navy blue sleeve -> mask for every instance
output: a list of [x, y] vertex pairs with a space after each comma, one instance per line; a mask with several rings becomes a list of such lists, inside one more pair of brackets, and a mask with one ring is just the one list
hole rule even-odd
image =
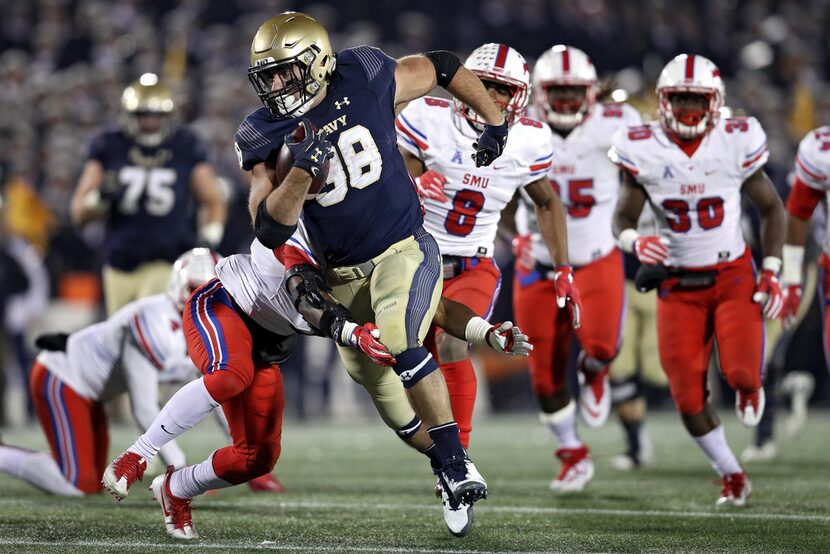
[[199, 137], [199, 135], [194, 132], [190, 132], [190, 151], [193, 165], [208, 161], [208, 148], [206, 142]]
[[264, 126], [258, 120], [258, 110], [248, 115], [236, 132], [234, 138], [234, 145], [240, 166], [244, 170], [249, 171], [258, 163], [268, 160], [274, 152], [281, 148], [283, 141], [283, 136], [278, 133], [269, 132], [267, 137], [263, 130]]
[[369, 84], [369, 88], [379, 95], [386, 94], [389, 90], [391, 86], [394, 91], [394, 76], [397, 62], [381, 50], [377, 48], [364, 45], [342, 51], [340, 56], [347, 55], [352, 55], [362, 68]]
[[87, 160], [95, 160], [104, 163], [107, 156], [107, 133], [100, 133], [93, 138], [90, 144], [87, 156]]

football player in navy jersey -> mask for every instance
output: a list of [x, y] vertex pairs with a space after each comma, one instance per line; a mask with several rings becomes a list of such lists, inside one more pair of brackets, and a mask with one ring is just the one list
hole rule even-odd
[[[174, 127], [172, 120], [175, 104], [172, 92], [153, 74], [145, 74], [123, 91], [120, 128], [107, 129], [93, 139], [87, 160], [71, 203], [71, 213], [74, 224], [81, 226], [95, 219], [104, 219], [106, 226], [103, 276], [106, 308], [109, 315], [133, 300], [165, 291], [172, 264], [181, 252], [192, 247], [197, 240], [214, 248], [222, 239], [226, 214], [226, 204], [211, 164], [207, 160], [206, 147], [190, 130]], [[194, 224], [194, 210], [198, 206], [200, 223], [197, 236]]]
[[[500, 156], [507, 141], [507, 121], [478, 78], [465, 68], [454, 54], [441, 50], [394, 60], [377, 48], [363, 46], [333, 53], [326, 30], [310, 16], [289, 11], [264, 21], [253, 39], [249, 77], [264, 106], [248, 115], [235, 135], [235, 144], [242, 168], [249, 172], [252, 186], [249, 207], [258, 239], [280, 257], [287, 269], [288, 282], [301, 284], [292, 290], [297, 303], [304, 301], [335, 311], [338, 305], [324, 306], [319, 290], [329, 289], [333, 298], [351, 311], [360, 323], [374, 323], [394, 359], [394, 371], [375, 365], [366, 355], [342, 347], [339, 353], [352, 377], [368, 389], [384, 420], [405, 438], [422, 428], [423, 448], [453, 499], [469, 504], [486, 496], [487, 485], [461, 446], [442, 373], [422, 344], [440, 297], [442, 282], [440, 254], [435, 240], [422, 227], [423, 219], [415, 188], [396, 146], [395, 108], [441, 86], [480, 115], [485, 123], [472, 154], [478, 166], [487, 165]], [[319, 266], [289, 240], [301, 214], [311, 241], [324, 258]], [[275, 183], [275, 161], [284, 143], [292, 151], [294, 164], [281, 183]], [[322, 171], [327, 158], [329, 162], [326, 184], [317, 194], [308, 195], [311, 179]], [[421, 420], [398, 421], [408, 400]], [[293, 133], [300, 125], [304, 136]]]

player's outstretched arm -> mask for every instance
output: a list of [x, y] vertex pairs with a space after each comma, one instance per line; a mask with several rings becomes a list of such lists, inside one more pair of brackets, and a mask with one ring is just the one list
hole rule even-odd
[[432, 321], [444, 329], [448, 334], [465, 341], [486, 346], [500, 353], [512, 356], [521, 356], [525, 357], [534, 349], [528, 338], [519, 328], [509, 321], [496, 324], [491, 324], [482, 318], [478, 317], [470, 308], [463, 304], [442, 297]]
[[826, 195], [823, 191], [809, 186], [796, 176], [795, 182], [788, 198], [786, 208], [787, 212], [786, 233], [785, 243], [782, 249], [783, 267], [781, 277], [781, 283], [784, 290], [784, 299], [782, 311], [782, 316], [787, 326], [791, 326], [796, 323], [800, 305], [803, 279], [802, 270], [806, 243], [810, 228], [810, 219], [817, 206]]
[[555, 266], [568, 265], [567, 236], [567, 223], [564, 210], [559, 196], [555, 193], [547, 177], [543, 177], [524, 187], [526, 191], [533, 201], [540, 233], [549, 251]]
[[286, 286], [298, 311], [311, 326], [322, 335], [333, 339], [338, 345], [351, 348], [363, 353], [379, 365], [392, 366], [397, 362], [380, 339], [380, 332], [374, 324], [370, 323], [359, 325], [348, 310], [329, 295], [330, 290], [319, 269], [309, 264], [302, 264], [291, 267], [286, 273]]
[[774, 186], [762, 167], [743, 182], [742, 193], [748, 196], [759, 212], [761, 219], [762, 247], [764, 256], [778, 258], [780, 267], [780, 259], [785, 236], [785, 229], [786, 213], [782, 202]]
[[564, 210], [559, 197], [553, 190], [547, 177], [540, 178], [524, 188], [533, 201], [540, 233], [548, 249], [555, 268], [553, 280], [556, 293], [558, 308], [568, 307], [571, 313], [572, 323], [575, 329], [581, 327], [581, 297], [573, 279], [573, 269], [569, 264], [567, 246], [567, 224]]
[[227, 204], [212, 164], [202, 161], [193, 168], [191, 179], [191, 188], [201, 211], [200, 215], [199, 238], [212, 248], [216, 248], [220, 243], [224, 233], [224, 229], [227, 216]]
[[102, 164], [97, 160], [88, 160], [85, 164], [77, 186], [70, 203], [70, 213], [73, 224], [80, 227], [91, 221], [101, 218], [106, 212], [107, 206], [106, 201], [101, 194], [101, 189], [104, 179], [104, 172]]
[[396, 106], [427, 94], [437, 85], [443, 87], [455, 97], [468, 106], [485, 120], [486, 125], [477, 142], [473, 144], [476, 151], [474, 157], [477, 167], [489, 165], [502, 154], [507, 141], [508, 127], [503, 113], [492, 99], [479, 78], [463, 66], [457, 56], [447, 51], [434, 51], [421, 55], [408, 56], [398, 60], [395, 72], [396, 91], [395, 102]]
[[751, 176], [745, 180], [742, 186], [742, 193], [749, 197], [758, 210], [761, 218], [761, 239], [764, 256], [761, 271], [752, 300], [762, 305], [765, 317], [769, 319], [778, 318], [784, 305], [784, 297], [779, 281], [782, 264], [781, 256], [785, 235], [785, 226], [786, 214], [783, 204], [772, 183], [761, 167]]

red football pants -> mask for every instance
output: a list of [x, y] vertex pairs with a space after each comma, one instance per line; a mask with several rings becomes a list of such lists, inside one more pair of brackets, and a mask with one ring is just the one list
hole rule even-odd
[[676, 277], [669, 278], [660, 285], [657, 308], [658, 346], [661, 363], [667, 375], [672, 395], [680, 413], [686, 415], [696, 415], [704, 409], [707, 396], [707, 374], [713, 346], [713, 339], [717, 341], [720, 365], [727, 382], [734, 390], [750, 392], [760, 387], [763, 370], [765, 333], [761, 306], [752, 301], [756, 280], [751, 257], [748, 251], [738, 260], [716, 266], [715, 285], [704, 289], [684, 290], [680, 288]]
[[82, 397], [36, 360], [32, 368], [29, 381], [31, 396], [41, 426], [48, 440], [52, 454], [67, 481], [86, 494], [96, 493], [102, 490], [101, 477], [106, 467], [109, 444], [108, 421], [102, 403]]
[[546, 279], [536, 270], [529, 273], [517, 270], [514, 286], [514, 310], [517, 323], [535, 347], [528, 357], [534, 391], [538, 397], [549, 397], [566, 388], [567, 380], [567, 365], [574, 332], [587, 355], [604, 362], [610, 362], [619, 350], [625, 303], [623, 262], [621, 253], [615, 248], [609, 255], [574, 270], [574, 282], [580, 291], [583, 307], [581, 328], [573, 330], [569, 310], [557, 308], [553, 281]]
[[[481, 317], [488, 320], [496, 301], [501, 283], [501, 272], [491, 258], [472, 258], [462, 258], [462, 272], [454, 278], [444, 280], [442, 297], [464, 304]], [[473, 366], [469, 357], [453, 362], [442, 362], [438, 353], [436, 343], [437, 337], [445, 331], [433, 324], [429, 331], [424, 344], [439, 363], [447, 385], [454, 417], [459, 429], [460, 437], [463, 447], [468, 449], [470, 437], [477, 385]]]
[[220, 403], [227, 419], [233, 445], [217, 450], [213, 457], [213, 466], [217, 476], [232, 484], [239, 484], [269, 473], [275, 465], [280, 455], [282, 415], [285, 403], [282, 376], [278, 365], [255, 364], [252, 356], [253, 340], [249, 329], [231, 304], [230, 297], [218, 280], [214, 279], [193, 293], [184, 310], [183, 324], [189, 355], [196, 366], [203, 374], [207, 390], [216, 401]]

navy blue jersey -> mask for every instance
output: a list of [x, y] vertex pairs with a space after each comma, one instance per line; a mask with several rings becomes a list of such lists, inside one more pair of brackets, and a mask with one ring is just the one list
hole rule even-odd
[[[394, 106], [396, 62], [379, 49], [363, 46], [341, 51], [325, 99], [304, 115], [317, 127], [326, 130], [337, 154], [331, 161], [327, 183], [314, 200], [305, 203], [303, 217], [311, 237], [319, 246], [328, 262], [335, 265], [350, 265], [364, 262], [381, 253], [394, 243], [411, 235], [421, 226], [423, 221], [416, 192], [397, 147]], [[263, 107], [249, 114], [236, 132], [235, 141], [242, 169], [249, 170], [258, 163], [275, 158], [287, 134], [297, 127], [300, 119], [277, 120]]]
[[146, 262], [157, 260], [174, 261], [185, 250], [192, 247], [195, 240], [195, 221], [190, 184], [193, 167], [207, 159], [206, 147], [192, 132], [181, 128], [160, 146], [150, 148], [138, 146], [120, 130], [105, 131], [92, 140], [88, 159], [98, 160], [104, 166], [105, 178], [101, 193], [110, 196], [112, 203], [106, 221], [105, 262], [114, 268], [129, 271]]

